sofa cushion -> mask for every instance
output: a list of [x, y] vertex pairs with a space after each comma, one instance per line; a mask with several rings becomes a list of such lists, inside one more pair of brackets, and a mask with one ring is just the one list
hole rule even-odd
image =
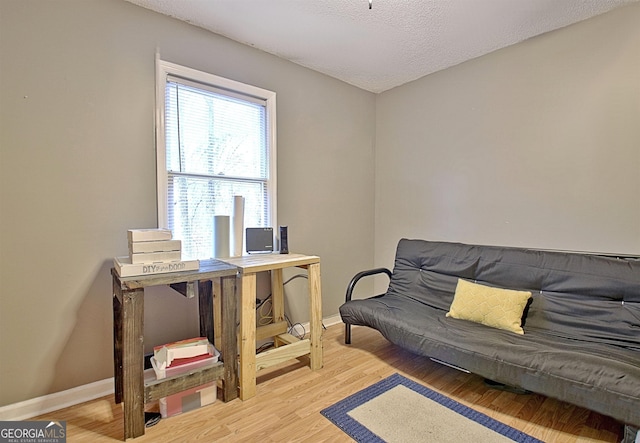
[[468, 321], [444, 317], [447, 309], [437, 309], [405, 297], [388, 294], [381, 297], [364, 300], [353, 300], [340, 306], [340, 314], [346, 323], [371, 327], [378, 330], [388, 340], [409, 351], [455, 365], [486, 378], [573, 403], [613, 417], [623, 422], [640, 426], [640, 417], [637, 412], [640, 399], [640, 353], [623, 347], [613, 347], [608, 344], [575, 340], [527, 329], [527, 333], [522, 335]]
[[447, 312], [452, 302], [458, 278], [496, 287], [527, 291], [533, 294], [523, 325], [529, 335], [533, 331], [555, 337], [620, 346], [640, 352], [640, 260], [627, 260], [589, 255], [527, 249], [402, 239], [398, 244], [393, 275], [387, 293], [399, 295]]
[[445, 316], [483, 324], [492, 327], [509, 331], [523, 335], [524, 331], [521, 325], [524, 310], [532, 294], [530, 292], [496, 288], [458, 279], [453, 301], [449, 311]]

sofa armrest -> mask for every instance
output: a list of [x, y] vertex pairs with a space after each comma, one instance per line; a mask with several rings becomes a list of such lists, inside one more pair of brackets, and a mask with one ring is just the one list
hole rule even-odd
[[369, 276], [385, 273], [391, 280], [392, 273], [389, 269], [385, 268], [377, 268], [373, 269], [362, 271], [356, 274], [352, 279], [348, 285], [345, 298], [345, 302], [351, 301], [353, 291], [357, 283], [363, 278]]
[[[385, 268], [375, 268], [368, 270], [362, 271], [356, 274], [351, 280], [347, 288], [345, 299], [345, 303], [351, 301], [353, 292], [357, 283], [364, 277], [376, 275], [385, 273], [391, 280], [392, 273], [389, 269]], [[351, 344], [351, 325], [345, 322], [345, 344]]]

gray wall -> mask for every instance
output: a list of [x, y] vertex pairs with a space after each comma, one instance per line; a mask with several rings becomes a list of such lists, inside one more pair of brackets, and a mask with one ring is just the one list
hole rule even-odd
[[[334, 79], [216, 35], [119, 0], [37, 1], [1, 0], [0, 5], [0, 200], [0, 406], [111, 377], [112, 371], [111, 257], [127, 254], [126, 228], [156, 226], [154, 126], [155, 54], [158, 49], [163, 59], [277, 92], [278, 140], [278, 222], [289, 226], [291, 251], [321, 255], [324, 316], [336, 314], [350, 275], [373, 264], [373, 147], [376, 96]], [[145, 333], [147, 346], [197, 334], [196, 304], [168, 290], [154, 290], [145, 299]], [[285, 288], [291, 320], [308, 321], [305, 280], [297, 279]]]
[[397, 241], [402, 237], [501, 245], [640, 254], [640, 25], [640, 4], [634, 4], [595, 18], [515, 45], [380, 94], [376, 102], [376, 180], [375, 263], [391, 267]]

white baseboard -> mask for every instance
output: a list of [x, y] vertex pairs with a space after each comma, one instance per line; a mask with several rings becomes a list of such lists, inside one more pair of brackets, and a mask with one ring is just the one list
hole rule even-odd
[[[85, 402], [109, 395], [114, 394], [114, 378], [110, 378], [98, 381], [59, 392], [0, 407], [0, 421], [12, 421], [25, 420], [37, 416]], [[336, 315], [323, 319], [323, 324], [327, 327], [342, 322], [340, 315]], [[309, 331], [309, 323], [302, 324]]]
[[0, 421], [12, 421], [23, 420], [81, 403], [112, 394], [114, 393], [114, 378], [109, 378], [55, 393], [0, 407]]
[[342, 319], [339, 313], [334, 315], [323, 319], [323, 325], [326, 327], [334, 325], [340, 323], [342, 323]]

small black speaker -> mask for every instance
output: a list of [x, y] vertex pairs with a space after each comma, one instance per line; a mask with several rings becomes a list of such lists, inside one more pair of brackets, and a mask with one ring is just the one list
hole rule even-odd
[[281, 226], [279, 227], [280, 237], [280, 253], [283, 254], [288, 254], [289, 252], [288, 239], [288, 226]]
[[269, 227], [263, 228], [246, 228], [246, 250], [248, 253], [263, 252], [273, 252], [273, 228]]

